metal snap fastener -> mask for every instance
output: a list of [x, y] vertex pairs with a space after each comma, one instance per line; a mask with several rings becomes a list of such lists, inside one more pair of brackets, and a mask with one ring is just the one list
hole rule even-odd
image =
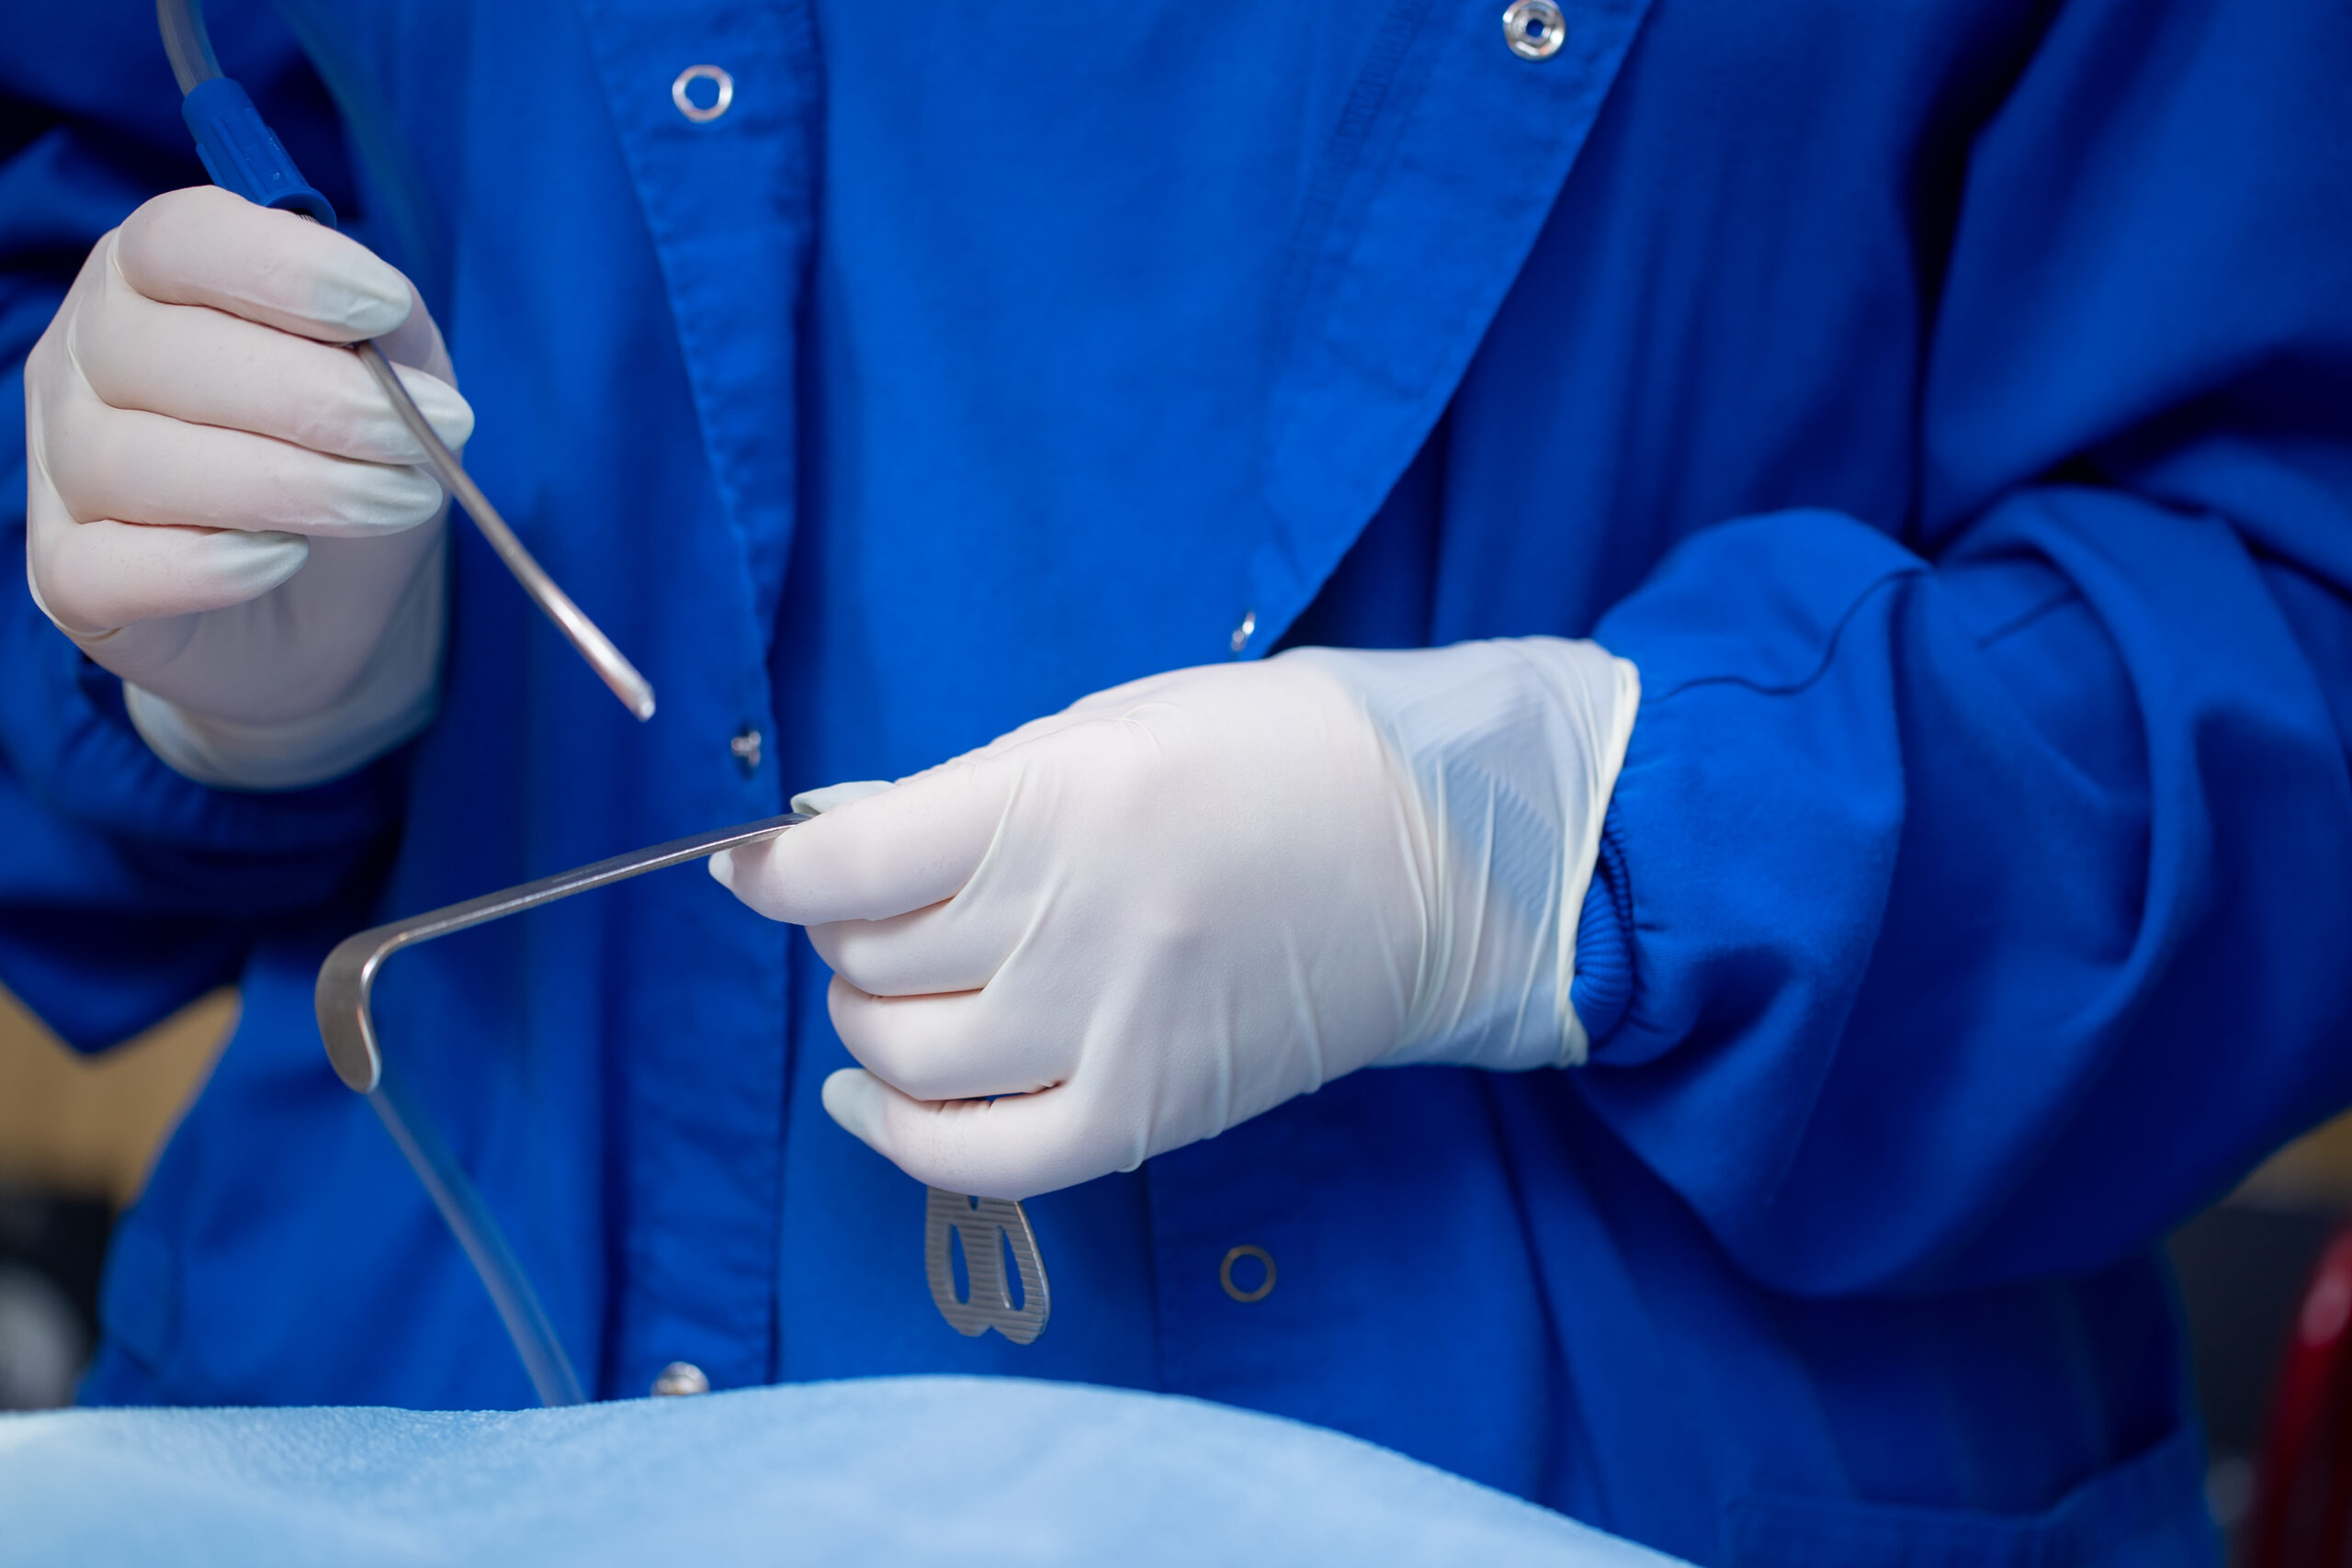
[[677, 1361], [666, 1365], [653, 1381], [650, 1393], [656, 1396], [679, 1396], [701, 1394], [709, 1392], [709, 1382], [702, 1370], [691, 1363]]
[[763, 756], [763, 736], [757, 728], [748, 726], [729, 740], [729, 750], [741, 764], [746, 773], [757, 773]]
[[[1276, 1274], [1273, 1261], [1267, 1250], [1253, 1245], [1239, 1245], [1229, 1249], [1219, 1266], [1219, 1280], [1226, 1293], [1237, 1303], [1250, 1303], [1263, 1300], [1274, 1288]], [[1245, 1290], [1237, 1284], [1235, 1278], [1235, 1264], [1243, 1259], [1255, 1259], [1263, 1269], [1263, 1279], [1253, 1288]]]
[[1555, 55], [1566, 41], [1566, 17], [1555, 0], [1513, 0], [1502, 16], [1502, 25], [1508, 45], [1514, 54], [1528, 61], [1544, 61]]
[[1238, 655], [1245, 650], [1256, 629], [1257, 618], [1254, 609], [1246, 610], [1240, 622], [1230, 636], [1229, 644], [1232, 652]]
[[[673, 103], [683, 117], [695, 123], [705, 123], [717, 119], [729, 111], [735, 93], [731, 73], [714, 64], [695, 64], [681, 72], [673, 81], [671, 91]], [[696, 103], [692, 92], [695, 84], [706, 81], [713, 85], [714, 99], [707, 105]]]

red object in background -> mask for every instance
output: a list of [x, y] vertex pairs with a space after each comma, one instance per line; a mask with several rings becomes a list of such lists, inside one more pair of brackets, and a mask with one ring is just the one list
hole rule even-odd
[[2257, 1480], [2257, 1494], [2248, 1538], [2247, 1568], [2344, 1568], [2352, 1540], [2352, 1224], [2338, 1230], [2323, 1253], [2301, 1301], [2288, 1347], [2279, 1362]]

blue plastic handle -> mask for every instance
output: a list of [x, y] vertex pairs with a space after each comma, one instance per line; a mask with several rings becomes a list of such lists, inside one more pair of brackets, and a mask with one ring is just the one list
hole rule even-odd
[[183, 117], [195, 140], [199, 158], [215, 184], [261, 206], [300, 212], [331, 228], [338, 226], [335, 212], [325, 197], [306, 182], [243, 87], [232, 79], [218, 75], [191, 88], [183, 99]]

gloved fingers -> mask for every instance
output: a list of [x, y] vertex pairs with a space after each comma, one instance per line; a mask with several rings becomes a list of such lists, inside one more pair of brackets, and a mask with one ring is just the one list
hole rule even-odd
[[812, 944], [829, 967], [863, 991], [877, 997], [939, 995], [979, 989], [993, 977], [1020, 941], [1029, 912], [1004, 901], [955, 898], [887, 919], [827, 922], [808, 929]]
[[829, 1010], [837, 1033], [862, 1066], [902, 1093], [925, 1101], [1031, 1093], [1064, 1081], [1076, 1067], [1074, 1040], [1035, 1032], [1008, 1035], [984, 991], [886, 998], [868, 995], [836, 975], [828, 990]]
[[269, 436], [194, 423], [141, 410], [108, 407], [77, 377], [54, 378], [41, 418], [41, 457], [66, 511], [75, 519], [360, 537], [400, 532], [431, 520], [442, 507], [442, 492], [433, 478], [416, 468], [334, 457]]
[[821, 1089], [822, 1105], [836, 1122], [920, 1182], [946, 1191], [1020, 1201], [1140, 1164], [1140, 1151], [1103, 1146], [1085, 1134], [1082, 1114], [1068, 1089], [998, 1099], [929, 1102], [912, 1099], [862, 1070], [852, 1068], [830, 1074]]
[[791, 798], [790, 810], [812, 817], [876, 794], [885, 792], [895, 785], [891, 781], [866, 780], [863, 781], [848, 781], [797, 793]]
[[412, 310], [401, 324], [374, 341], [394, 366], [420, 369], [455, 388], [458, 379], [440, 332], [413, 284], [409, 286]]
[[[829, 786], [795, 796], [820, 814], [818, 820], [765, 843], [724, 852], [709, 862], [712, 874], [757, 911], [773, 919], [818, 927], [854, 921], [879, 923], [949, 899], [966, 885], [995, 837], [1020, 772], [1003, 767], [1009, 753], [1088, 722], [1119, 692], [1148, 686], [1163, 678], [1154, 677], [1086, 699], [1073, 707], [1030, 721], [987, 744], [888, 785], [871, 781]], [[905, 979], [878, 982], [881, 994], [907, 994], [906, 989], [962, 989], [969, 987]], [[993, 971], [993, 961], [968, 984], [978, 985]], [[887, 794], [888, 800], [880, 807], [866, 803]]]
[[712, 870], [742, 900], [766, 918], [810, 926], [847, 920], [878, 920], [925, 908], [950, 897], [964, 886], [987, 853], [1010, 799], [1012, 773], [984, 765], [935, 769], [883, 792], [836, 807], [764, 843], [737, 849]]
[[381, 336], [401, 326], [413, 310], [413, 293], [400, 272], [344, 234], [290, 213], [262, 208], [215, 186], [170, 191], [142, 205], [124, 222], [112, 245], [114, 263], [128, 285], [151, 299], [166, 303], [211, 307], [253, 321], [328, 343], [345, 343]]
[[[323, 453], [376, 463], [413, 465], [425, 457], [364, 364], [351, 351], [201, 307], [162, 304], [140, 295], [109, 271], [88, 303], [74, 312], [66, 338], [68, 355], [97, 399], [111, 409], [141, 411], [186, 422], [270, 436]], [[452, 385], [420, 369], [396, 371], [435, 431], [452, 447], [461, 446], [473, 430], [473, 411]]]
[[37, 516], [28, 536], [28, 572], [38, 600], [53, 621], [88, 644], [136, 625], [245, 603], [271, 591], [300, 570], [309, 554], [309, 542], [297, 535], [143, 525], [103, 519], [77, 524], [59, 517], [44, 527]]

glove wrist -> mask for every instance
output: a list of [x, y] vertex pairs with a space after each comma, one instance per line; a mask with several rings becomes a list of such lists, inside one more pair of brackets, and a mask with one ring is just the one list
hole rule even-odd
[[393, 611], [382, 638], [350, 685], [324, 709], [300, 717], [267, 722], [204, 714], [162, 697], [126, 678], [123, 695], [133, 727], [156, 756], [177, 773], [209, 786], [250, 791], [286, 791], [313, 786], [353, 772], [410, 740], [427, 726], [437, 712], [447, 600], [442, 549], [437, 545], [415, 572]]
[[1422, 905], [1423, 946], [1402, 1036], [1378, 1064], [1443, 1063], [1507, 1071], [1581, 1065], [1589, 1043], [1571, 1001], [1578, 920], [1599, 854], [1603, 817], [1627, 748], [1640, 695], [1636, 668], [1591, 642], [1532, 637], [1402, 652], [1305, 649], [1284, 656], [1314, 660], [1350, 689], [1381, 735], [1408, 800]]

